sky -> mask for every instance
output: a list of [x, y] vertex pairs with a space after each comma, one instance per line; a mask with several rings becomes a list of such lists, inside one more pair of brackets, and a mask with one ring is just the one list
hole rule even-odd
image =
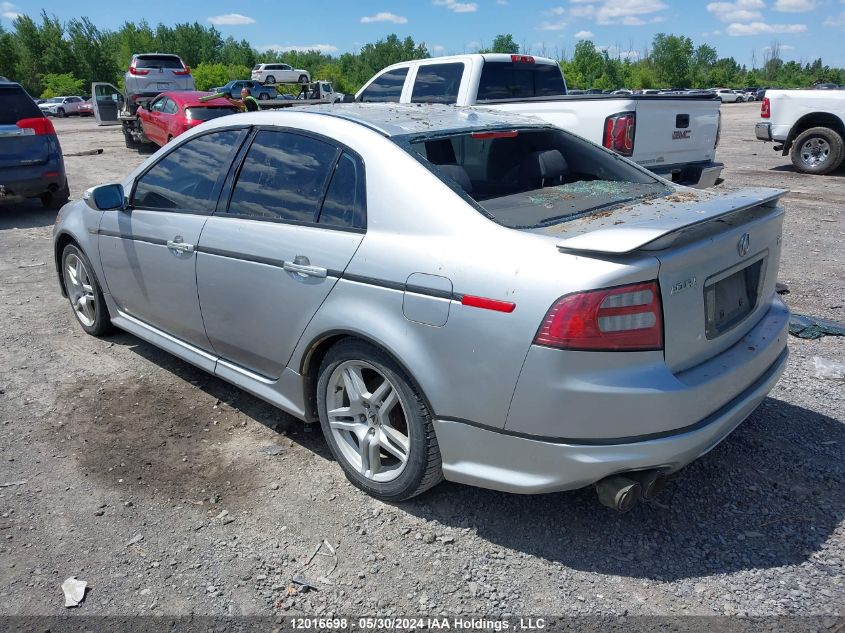
[[[280, 50], [317, 48], [328, 53], [352, 52], [391, 33], [426, 43], [432, 56], [468, 52], [490, 44], [497, 33], [509, 33], [529, 53], [553, 56], [570, 55], [579, 39], [590, 39], [613, 54], [639, 57], [658, 31], [689, 36], [696, 44], [705, 42], [715, 46], [720, 56], [732, 56], [743, 65], [760, 65], [773, 41], [779, 42], [782, 58], [805, 62], [821, 57], [826, 64], [845, 68], [845, 0], [740, 0], [711, 2], [688, 0], [562, 0], [548, 2], [540, 0], [417, 0], [402, 2], [383, 0], [323, 0], [262, 2], [257, 0], [149, 0], [131, 3], [100, 0], [70, 3], [66, 0], [0, 1], [0, 21], [7, 29], [17, 14], [37, 15], [43, 10], [64, 20], [85, 15], [101, 28], [115, 29], [125, 21], [147, 20], [150, 24], [198, 21], [218, 28], [224, 35], [247, 40], [260, 50], [272, 48]], [[143, 7], [143, 14], [135, 13], [130, 7]]]

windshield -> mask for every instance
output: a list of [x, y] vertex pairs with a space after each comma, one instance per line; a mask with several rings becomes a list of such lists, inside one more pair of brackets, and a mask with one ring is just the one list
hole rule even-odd
[[671, 190], [662, 182], [612, 153], [560, 130], [544, 129], [528, 129], [450, 134], [407, 141], [407, 149], [428, 163], [443, 181], [473, 199], [495, 221], [512, 228], [536, 228], [557, 224], [635, 200], [669, 194]]
[[565, 95], [566, 91], [562, 73], [560, 67], [555, 64], [540, 64], [520, 62], [485, 62], [481, 74], [477, 95], [477, 101], [538, 97], [545, 97]]
[[157, 69], [161, 68], [168, 69], [183, 69], [183, 64], [179, 57], [167, 55], [146, 55], [136, 57], [135, 67], [143, 69]]
[[234, 107], [219, 106], [203, 107], [191, 106], [185, 110], [186, 118], [197, 121], [206, 121], [240, 111]]

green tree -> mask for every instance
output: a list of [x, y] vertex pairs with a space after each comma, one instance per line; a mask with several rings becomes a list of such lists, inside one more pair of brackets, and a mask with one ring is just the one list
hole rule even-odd
[[17, 41], [14, 33], [5, 30], [0, 23], [0, 76], [4, 76], [10, 79], [16, 79], [16, 74], [18, 62]]
[[517, 54], [521, 51], [519, 45], [515, 42], [511, 34], [499, 34], [494, 39], [492, 45], [489, 49], [480, 49], [479, 53], [492, 53]]
[[220, 87], [234, 79], [242, 79], [249, 78], [251, 68], [247, 66], [218, 63], [205, 63], [201, 62], [192, 69], [192, 73], [198, 90], [208, 90], [214, 87]]
[[685, 87], [690, 85], [690, 74], [694, 49], [692, 40], [684, 36], [669, 35], [662, 33], [658, 33], [653, 40], [650, 57], [654, 66], [658, 80], [669, 87]]
[[[570, 75], [578, 81], [575, 85], [585, 88], [593, 88], [595, 83], [605, 73], [606, 59], [606, 55], [598, 51], [592, 41], [588, 40], [582, 40], [577, 43], [571, 62], [568, 63]], [[564, 70], [566, 77], [566, 67]]]
[[71, 73], [65, 73], [61, 74], [46, 74], [41, 77], [41, 83], [44, 87], [40, 98], [51, 98], [57, 96], [79, 95], [84, 94], [84, 84], [83, 80], [77, 78]]
[[691, 80], [690, 87], [706, 87], [709, 70], [716, 62], [718, 57], [716, 49], [708, 44], [700, 44], [695, 50], [692, 57], [691, 70]]

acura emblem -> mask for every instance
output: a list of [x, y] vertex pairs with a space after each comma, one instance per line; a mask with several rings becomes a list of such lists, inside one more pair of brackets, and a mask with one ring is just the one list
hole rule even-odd
[[750, 246], [750, 237], [749, 233], [744, 233], [740, 238], [737, 244], [737, 249], [740, 256], [743, 257], [748, 253]]

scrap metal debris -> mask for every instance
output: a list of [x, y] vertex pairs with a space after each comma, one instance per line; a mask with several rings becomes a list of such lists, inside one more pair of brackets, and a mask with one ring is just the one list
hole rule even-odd
[[269, 456], [277, 456], [284, 452], [284, 448], [278, 445], [274, 444], [263, 446], [259, 451]]
[[143, 536], [142, 534], [137, 534], [127, 543], [127, 547], [134, 545], [142, 541], [144, 537]]
[[824, 336], [845, 336], [845, 324], [840, 323], [830, 320], [798, 314], [791, 314], [789, 322], [789, 333], [800, 338], [813, 340], [821, 338]]
[[19, 480], [21, 481], [16, 481], [8, 482], [0, 484], [0, 488], [10, 487], [14, 486], [23, 485], [27, 483], [27, 480]]
[[69, 608], [78, 606], [84, 599], [87, 585], [87, 581], [79, 580], [75, 577], [70, 577], [63, 582], [61, 586], [65, 597], [65, 607]]
[[818, 356], [814, 356], [812, 360], [815, 368], [815, 376], [818, 378], [834, 380], [845, 380], [845, 363], [838, 362]]
[[785, 295], [790, 293], [788, 285], [784, 283], [780, 282], [776, 282], [776, 293], [780, 295]]
[[66, 153], [63, 154], [64, 157], [85, 156], [102, 154], [104, 151], [103, 147], [98, 149], [79, 151], [78, 152]]

